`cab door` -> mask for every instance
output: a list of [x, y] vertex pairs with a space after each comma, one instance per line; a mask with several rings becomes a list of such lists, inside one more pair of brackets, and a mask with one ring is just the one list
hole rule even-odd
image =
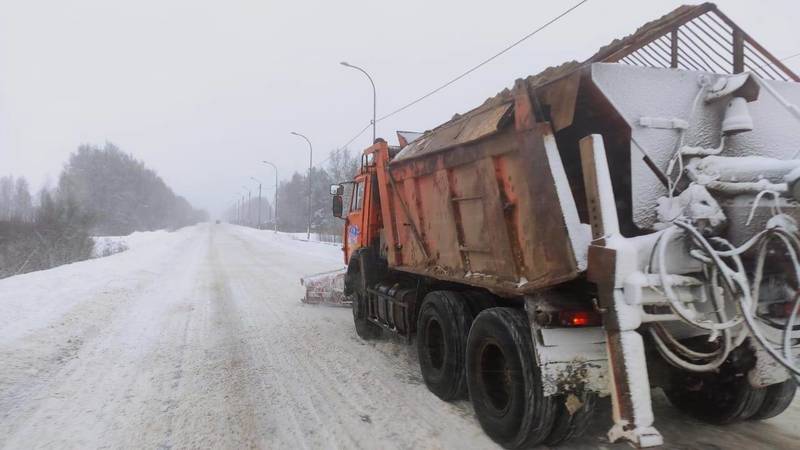
[[356, 178], [348, 214], [346, 219], [345, 226], [344, 246], [345, 254], [345, 260], [349, 263], [351, 255], [354, 251], [363, 246], [364, 226], [364, 220], [365, 216], [364, 209], [367, 176], [363, 175]]

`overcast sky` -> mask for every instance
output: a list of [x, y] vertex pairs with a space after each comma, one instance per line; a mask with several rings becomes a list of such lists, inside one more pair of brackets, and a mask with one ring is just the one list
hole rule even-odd
[[[359, 1], [132, 0], [125, 2], [106, 0], [0, 0], [0, 173], [27, 177], [36, 189], [48, 182], [55, 184], [62, 165], [79, 144], [112, 142], [154, 168], [176, 192], [215, 215], [231, 204], [252, 175], [273, 186], [273, 170], [259, 162], [266, 158], [278, 165], [282, 179], [308, 166], [307, 144], [288, 132], [296, 129], [313, 140], [315, 163], [323, 160], [330, 150], [341, 146], [370, 121], [373, 93], [362, 74], [338, 65], [344, 60], [368, 69], [377, 84], [379, 116], [423, 94], [523, 36], [578, 1]], [[425, 130], [475, 106], [521, 77], [567, 60], [588, 58], [599, 47], [686, 2], [659, 0], [591, 0], [560, 21], [458, 83], [406, 111], [378, 124], [378, 135], [395, 142], [395, 130]], [[719, 1], [718, 6], [777, 57], [800, 53], [800, 2], [795, 0]], [[367, 131], [350, 146], [359, 151], [368, 145], [372, 135]], [[792, 69], [800, 73], [800, 56], [785, 62]]]

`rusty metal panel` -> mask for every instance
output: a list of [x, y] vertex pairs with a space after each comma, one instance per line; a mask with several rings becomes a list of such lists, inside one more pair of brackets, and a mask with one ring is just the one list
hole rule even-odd
[[[398, 220], [399, 265], [390, 263], [396, 269], [487, 288], [499, 293], [514, 295], [529, 293], [576, 277], [578, 273], [569, 235], [544, 146], [544, 137], [551, 132], [549, 126], [537, 126], [522, 132], [509, 125], [503, 130], [486, 138], [440, 152], [433, 153], [399, 163], [392, 162], [385, 173], [394, 180], [399, 192], [394, 194], [392, 204], [396, 211], [390, 215]], [[399, 208], [406, 204], [411, 220]], [[416, 242], [415, 227], [422, 242]]]
[[399, 154], [395, 157], [393, 163], [420, 157], [444, 150], [451, 147], [468, 143], [488, 136], [497, 132], [502, 125], [505, 117], [509, 114], [512, 106], [509, 101], [498, 105], [491, 105], [480, 108], [462, 117], [457, 118], [436, 129], [434, 133], [428, 133], [403, 148]]
[[427, 254], [427, 243], [423, 235], [421, 243], [415, 235], [414, 230], [421, 230], [423, 217], [418, 207], [418, 194], [415, 187], [416, 179], [412, 178], [407, 178], [401, 183], [402, 189], [401, 196], [409, 211], [411, 217], [397, 216], [402, 217], [400, 229], [403, 236], [402, 242], [408, 243], [403, 245], [404, 260], [407, 264], [418, 265], [427, 265], [428, 261]]
[[517, 212], [513, 217], [520, 242], [521, 250], [520, 254], [524, 262], [526, 279], [529, 284], [540, 287], [577, 273], [576, 263], [562, 207], [558, 200], [555, 184], [545, 153], [543, 138], [545, 129], [525, 131], [520, 137], [527, 151], [519, 153], [504, 163], [504, 171], [507, 176], [507, 190], [515, 190], [517, 198], [516, 204]]
[[469, 260], [470, 275], [474, 277], [486, 276], [509, 281], [517, 282], [519, 277], [515, 267], [513, 253], [511, 249], [513, 243], [508, 239], [507, 225], [503, 211], [492, 158], [484, 158], [469, 165], [456, 169], [462, 190], [458, 195], [465, 200], [458, 201], [462, 211], [462, 224], [464, 231], [464, 239], [462, 251]]
[[454, 269], [462, 268], [464, 264], [459, 248], [458, 227], [458, 221], [453, 203], [448, 170], [438, 170], [433, 174], [426, 177], [432, 181], [431, 188], [434, 195], [423, 197], [423, 204], [429, 219], [426, 223], [425, 234], [431, 245], [431, 253], [440, 265]]
[[581, 74], [578, 70], [572, 74], [542, 88], [539, 93], [541, 102], [550, 106], [550, 114], [554, 130], [558, 131], [571, 125], [573, 121]]
[[489, 135], [496, 132], [502, 124], [504, 117], [508, 114], [512, 104], [509, 102], [486, 110], [468, 118], [464, 125], [463, 130], [454, 144], [458, 144], [470, 142]]
[[415, 206], [412, 210], [419, 216], [418, 220], [420, 233], [424, 241], [431, 261], [439, 265], [445, 265], [442, 255], [442, 248], [448, 248], [448, 243], [452, 238], [447, 231], [452, 229], [454, 221], [448, 219], [444, 206], [446, 205], [447, 193], [436, 186], [435, 172], [424, 176], [411, 178], [415, 187]]

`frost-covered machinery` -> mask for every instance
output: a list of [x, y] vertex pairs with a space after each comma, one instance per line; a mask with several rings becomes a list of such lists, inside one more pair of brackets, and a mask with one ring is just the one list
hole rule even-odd
[[415, 138], [399, 132], [401, 148], [390, 147], [381, 139], [364, 151], [361, 169], [354, 180], [333, 186], [334, 214], [345, 219], [343, 250], [348, 267], [343, 292], [352, 299], [356, 332], [363, 338], [377, 338], [385, 329], [410, 340], [415, 334], [422, 374], [429, 389], [445, 401], [469, 395], [483, 430], [508, 449], [561, 442], [585, 430], [599, 396], [611, 395], [614, 423], [608, 438], [646, 446], [662, 444], [651, 410], [650, 388], [661, 387], [675, 406], [712, 424], [769, 418], [781, 413], [795, 395], [800, 345], [798, 272], [800, 173], [800, 89], [797, 77], [712, 5], [682, 7], [606, 47], [584, 63], [569, 63], [521, 81], [477, 108]]

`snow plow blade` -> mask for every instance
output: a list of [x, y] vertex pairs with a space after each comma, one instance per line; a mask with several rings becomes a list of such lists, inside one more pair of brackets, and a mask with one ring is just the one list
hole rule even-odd
[[346, 268], [315, 274], [301, 278], [301, 285], [305, 286], [306, 292], [301, 302], [311, 304], [348, 305], [352, 303], [344, 296], [344, 283]]

